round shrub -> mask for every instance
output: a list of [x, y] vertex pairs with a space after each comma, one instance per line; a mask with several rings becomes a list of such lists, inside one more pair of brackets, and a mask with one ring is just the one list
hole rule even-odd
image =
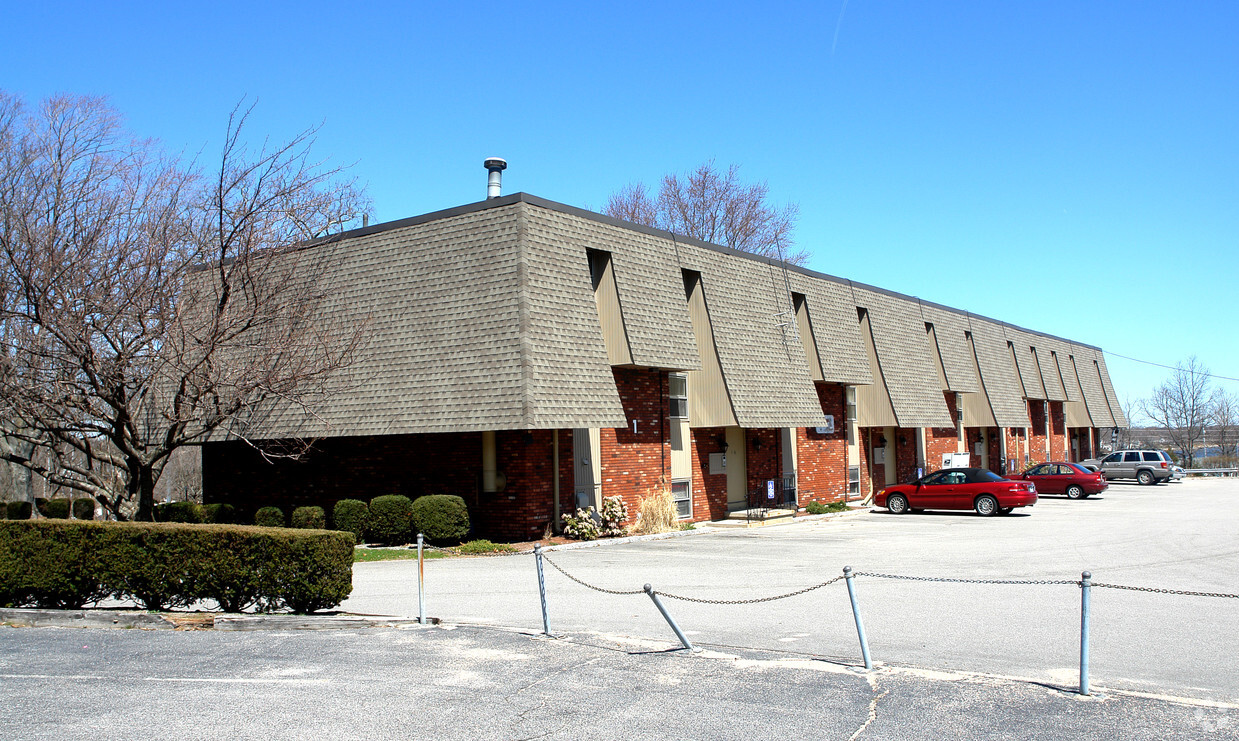
[[42, 513], [49, 519], [68, 519], [70, 514], [70, 500], [67, 498], [55, 498], [47, 500]]
[[461, 497], [452, 495], [426, 495], [419, 498], [412, 503], [412, 517], [415, 532], [419, 532], [432, 541], [459, 543], [468, 535], [470, 528], [469, 514], [465, 502]]
[[74, 519], [83, 520], [90, 520], [94, 519], [95, 509], [95, 500], [88, 498], [79, 498], [72, 501], [72, 511]]
[[291, 527], [301, 529], [325, 529], [326, 525], [326, 517], [324, 509], [318, 506], [302, 506], [295, 508], [291, 516]]
[[357, 544], [363, 542], [369, 517], [369, 509], [364, 501], [353, 499], [346, 499], [336, 502], [332, 514], [333, 529], [354, 533]]
[[368, 531], [372, 541], [386, 545], [408, 544], [413, 529], [412, 520], [413, 503], [408, 497], [401, 495], [385, 495], [374, 498], [370, 503]]
[[279, 507], [273, 506], [267, 506], [259, 509], [255, 515], [255, 525], [262, 527], [285, 527], [285, 518], [283, 512]]
[[17, 501], [15, 502], [8, 502], [5, 507], [7, 515], [7, 519], [14, 520], [29, 520], [32, 515], [33, 508], [31, 503], [26, 501]]
[[226, 503], [215, 503], [202, 506], [203, 522], [211, 524], [232, 524], [236, 522], [236, 510], [233, 505]]
[[158, 504], [155, 509], [155, 520], [159, 522], [166, 522], [199, 524], [205, 521], [201, 506], [194, 502], [180, 501]]

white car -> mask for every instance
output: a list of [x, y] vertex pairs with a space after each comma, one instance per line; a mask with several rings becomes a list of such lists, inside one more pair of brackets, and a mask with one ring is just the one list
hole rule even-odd
[[1186, 477], [1186, 473], [1185, 469], [1177, 465], [1171, 465], [1171, 476], [1169, 481], [1179, 481]]

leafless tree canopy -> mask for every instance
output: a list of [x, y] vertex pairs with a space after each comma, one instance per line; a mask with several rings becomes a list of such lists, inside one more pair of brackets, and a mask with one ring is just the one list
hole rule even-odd
[[100, 98], [57, 96], [28, 111], [17, 98], [0, 93], [0, 431], [6, 439], [0, 458], [24, 466], [56, 485], [88, 493], [117, 515], [136, 502], [139, 518], [150, 519], [155, 484], [174, 449], [194, 443], [277, 399], [295, 403], [329, 392], [333, 373], [352, 359], [365, 327], [333, 327], [314, 320], [326, 296], [314, 279], [327, 268], [311, 264], [323, 251], [294, 246], [342, 229], [361, 213], [365, 199], [353, 184], [309, 157], [314, 130], [303, 132], [286, 144], [247, 151], [241, 136], [248, 111], [238, 110], [229, 118], [224, 146], [213, 168], [200, 169], [163, 154], [152, 141], [131, 139], [113, 110]]
[[1152, 396], [1141, 403], [1142, 411], [1155, 425], [1166, 429], [1172, 444], [1182, 453], [1185, 468], [1193, 468], [1195, 461], [1195, 449], [1204, 441], [1205, 431], [1210, 422], [1211, 411], [1210, 373], [1193, 355], [1186, 363], [1177, 364], [1173, 376], [1155, 390]]
[[1211, 421], [1213, 426], [1211, 431], [1213, 436], [1212, 443], [1217, 447], [1225, 465], [1233, 465], [1239, 457], [1239, 397], [1219, 387], [1213, 395], [1211, 402], [1212, 408]]
[[676, 174], [664, 175], [656, 200], [644, 184], [638, 183], [626, 186], [611, 196], [604, 211], [609, 216], [800, 265], [808, 261], [808, 252], [793, 251], [792, 233], [800, 211], [794, 203], [778, 207], [767, 203], [768, 187], [765, 182], [747, 184], [740, 181], [738, 165], [732, 165], [724, 172], [717, 169], [711, 160], [682, 177]]

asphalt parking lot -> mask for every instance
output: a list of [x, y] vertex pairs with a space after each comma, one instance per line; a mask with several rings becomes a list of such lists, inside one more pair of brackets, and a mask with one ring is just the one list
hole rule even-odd
[[[982, 518], [968, 512], [893, 516], [879, 510], [829, 520], [557, 552], [549, 558], [578, 579], [611, 590], [634, 590], [649, 582], [661, 592], [715, 600], [743, 600], [781, 594], [823, 582], [848, 565], [860, 572], [971, 579], [1076, 580], [1088, 569], [1096, 582], [1163, 589], [1239, 593], [1239, 479], [1212, 479], [1145, 487], [1115, 482], [1107, 492], [1082, 501], [1045, 496], [1036, 507], [1006, 517]], [[874, 660], [885, 664], [1018, 677], [1061, 689], [1078, 683], [1080, 591], [1076, 585], [991, 585], [857, 578], [856, 586]], [[1093, 589], [1091, 680], [1094, 688], [1239, 704], [1239, 646], [1239, 600]], [[739, 647], [858, 663], [860, 655], [845, 586], [839, 582], [797, 597], [748, 606], [665, 601], [692, 641], [712, 649]], [[451, 623], [510, 626], [536, 632], [542, 624], [532, 556], [427, 561], [427, 613]], [[548, 566], [547, 587], [552, 632], [675, 640], [645, 595], [615, 596], [587, 590]], [[358, 564], [353, 595], [343, 607], [353, 612], [416, 615], [416, 569], [411, 562]]]

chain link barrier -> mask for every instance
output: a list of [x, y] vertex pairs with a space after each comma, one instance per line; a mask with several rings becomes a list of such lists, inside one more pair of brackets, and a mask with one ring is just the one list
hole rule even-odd
[[723, 605], [739, 605], [764, 603], [793, 597], [810, 592], [843, 580], [845, 576], [838, 576], [824, 582], [795, 591], [779, 595], [766, 597], [733, 600], [698, 598], [677, 595], [656, 590], [658, 594], [669, 599], [702, 604]]
[[636, 595], [643, 594], [644, 590], [640, 589], [634, 590], [612, 590], [592, 585], [570, 574], [548, 557], [544, 551], [542, 555], [543, 560], [548, 563], [554, 568], [570, 580], [593, 591], [619, 596]]
[[859, 577], [863, 576], [876, 578], [911, 581], [939, 582], [977, 584], [1004, 585], [1081, 585], [1081, 580], [1020, 580], [998, 579], [971, 579], [940, 577], [932, 577], [897, 575], [872, 572], [855, 572], [854, 576]]
[[1091, 587], [1123, 590], [1187, 596], [1192, 596], [1226, 598], [1239, 599], [1239, 594], [1204, 592], [1181, 590], [1175, 590], [1159, 588], [1140, 587], [1091, 582]]
[[[452, 556], [485, 557], [485, 558], [533, 555], [535, 550], [489, 552], [477, 553], [462, 553], [456, 548], [447, 548], [434, 546], [427, 544], [423, 544], [423, 550], [442, 552]], [[416, 546], [411, 546], [410, 550], [416, 550]]]

